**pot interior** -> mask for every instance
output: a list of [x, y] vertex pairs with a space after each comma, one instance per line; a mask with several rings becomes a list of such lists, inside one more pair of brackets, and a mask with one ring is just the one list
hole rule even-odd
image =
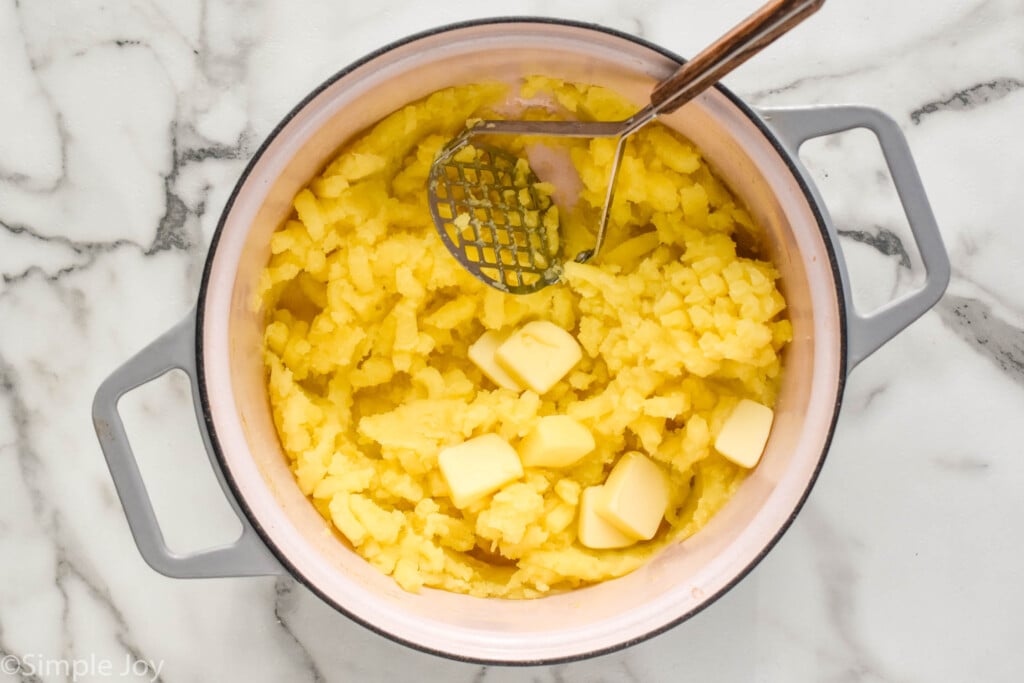
[[583, 589], [530, 601], [482, 599], [427, 589], [416, 595], [404, 592], [341, 542], [298, 490], [279, 445], [270, 414], [261, 359], [262, 312], [251, 309], [258, 276], [269, 257], [269, 236], [290, 213], [292, 198], [351, 137], [399, 107], [443, 87], [497, 78], [511, 82], [532, 73], [607, 86], [642, 105], [655, 82], [674, 70], [676, 62], [649, 46], [593, 28], [558, 23], [519, 21], [462, 26], [420, 37], [377, 55], [328, 82], [283, 123], [255, 159], [226, 212], [209, 262], [200, 303], [204, 399], [226, 472], [264, 538], [300, 579], [337, 607], [374, 628], [414, 646], [462, 658], [503, 662], [548, 661], [600, 652], [640, 639], [688, 616], [721, 593], [752, 567], [788, 524], [813, 481], [830, 436], [841, 386], [841, 330], [836, 279], [823, 234], [804, 191], [756, 118], [719, 90], [710, 91], [662, 121], [692, 139], [767, 232], [767, 248], [780, 271], [795, 338], [786, 351], [784, 378], [773, 431], [763, 459], [730, 502], [699, 534], [665, 551], [644, 567], [625, 577]]

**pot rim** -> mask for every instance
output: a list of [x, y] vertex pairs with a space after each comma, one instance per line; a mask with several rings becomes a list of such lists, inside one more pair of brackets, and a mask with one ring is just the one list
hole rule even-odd
[[[519, 24], [558, 25], [601, 33], [633, 42], [681, 64], [686, 60], [672, 51], [638, 36], [590, 22], [558, 18], [530, 16], [499, 16], [451, 23], [424, 30], [389, 43], [350, 63], [324, 80], [296, 104], [275, 126], [253, 154], [225, 202], [209, 245], [197, 295], [195, 339], [198, 397], [202, 410], [203, 425], [209, 434], [212, 452], [238, 506], [267, 548], [286, 570], [316, 596], [349, 619], [390, 640], [418, 651], [456, 661], [493, 666], [537, 666], [576, 662], [620, 651], [668, 631], [691, 618], [715, 602], [751, 573], [788, 530], [803, 507], [825, 462], [835, 430], [843, 398], [848, 370], [846, 362], [839, 362], [835, 399], [821, 454], [791, 513], [776, 532], [742, 570], [698, 605], [662, 625], [640, 635], [610, 646], [564, 656], [514, 662], [461, 655], [425, 646], [395, 635], [356, 615], [331, 598], [304, 575], [274, 543], [249, 506], [227, 464], [212, 417], [207, 384], [203, 338], [206, 300], [214, 256], [225, 225], [240, 192], [262, 156], [289, 123], [327, 88], [356, 69], [395, 49], [442, 33], [469, 28], [501, 24]], [[843, 278], [835, 248], [829, 236], [828, 223], [797, 160], [783, 145], [757, 112], [719, 82], [714, 87], [747, 117], [775, 150], [792, 175], [809, 207], [822, 236], [835, 286], [838, 309], [839, 359], [846, 359], [848, 351], [845, 292], [841, 285]]]

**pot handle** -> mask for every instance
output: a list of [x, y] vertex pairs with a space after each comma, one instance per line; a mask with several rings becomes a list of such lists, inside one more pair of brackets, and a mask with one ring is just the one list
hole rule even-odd
[[[169, 577], [182, 578], [275, 575], [285, 572], [261, 540], [229, 491], [223, 474], [214, 457], [209, 435], [203, 423], [201, 407], [197, 400], [198, 394], [195, 348], [195, 308], [184, 319], [123, 364], [101, 384], [95, 396], [92, 409], [94, 426], [134, 539], [142, 557], [153, 569]], [[176, 554], [167, 547], [118, 411], [118, 401], [126, 393], [165, 374], [172, 369], [181, 369], [189, 375], [201, 435], [220, 485], [243, 526], [242, 535], [231, 544], [187, 555]]]
[[[830, 237], [836, 249], [840, 269], [848, 328], [847, 370], [850, 370], [927, 311], [940, 299], [950, 280], [950, 263], [936, 222], [906, 139], [896, 122], [882, 111], [863, 106], [841, 105], [837, 106], [786, 107], [761, 109], [761, 113], [792, 155], [797, 159], [800, 146], [807, 140], [858, 128], [868, 129], [877, 137], [925, 269], [925, 281], [922, 287], [888, 303], [866, 315], [859, 313], [853, 303], [846, 264], [838, 237], [829, 223]], [[825, 206], [818, 190], [805, 174], [804, 178], [819, 206]]]

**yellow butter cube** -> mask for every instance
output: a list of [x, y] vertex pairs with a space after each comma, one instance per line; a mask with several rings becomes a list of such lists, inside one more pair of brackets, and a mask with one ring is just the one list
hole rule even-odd
[[604, 486], [592, 486], [583, 490], [580, 499], [578, 530], [578, 538], [581, 544], [592, 549], [609, 549], [626, 547], [635, 543], [635, 539], [628, 536], [606, 521], [597, 511], [603, 505]]
[[493, 330], [488, 330], [482, 335], [469, 347], [468, 354], [469, 359], [492, 381], [500, 387], [518, 392], [522, 391], [524, 387], [502, 367], [498, 364], [495, 358], [495, 353], [498, 347], [506, 341], [511, 332], [509, 331], [503, 333]]
[[441, 473], [449, 488], [454, 505], [461, 509], [477, 501], [523, 475], [523, 470], [519, 457], [514, 448], [497, 434], [487, 434], [467, 441], [461, 444], [443, 449], [439, 455], [439, 465]]
[[523, 467], [566, 467], [574, 464], [594, 449], [596, 444], [592, 434], [589, 429], [572, 418], [563, 414], [541, 417], [536, 426], [521, 442], [518, 450]]
[[714, 444], [716, 450], [731, 461], [745, 468], [752, 468], [757, 465], [763, 452], [772, 426], [774, 415], [773, 410], [759, 403], [743, 398], [726, 420]]
[[649, 458], [638, 452], [630, 452], [621, 457], [606, 480], [604, 495], [599, 501], [598, 514], [624, 534], [636, 540], [649, 540], [654, 536], [666, 512], [669, 500], [669, 481], [659, 466]]
[[564, 329], [548, 321], [532, 321], [514, 332], [495, 352], [495, 360], [517, 380], [539, 394], [545, 394], [574, 367], [582, 357], [582, 351], [577, 341]]

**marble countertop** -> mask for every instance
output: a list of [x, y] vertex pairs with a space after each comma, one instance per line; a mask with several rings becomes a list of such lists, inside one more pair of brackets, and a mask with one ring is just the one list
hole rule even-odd
[[[909, 139], [953, 262], [952, 283], [939, 305], [852, 373], [831, 451], [817, 486], [792, 529], [752, 574], [712, 607], [664, 635], [617, 654], [561, 666], [517, 670], [456, 663], [406, 649], [351, 623], [289, 578], [172, 580], [151, 571], [134, 546], [89, 420], [95, 387], [121, 362], [183, 316], [193, 305], [209, 239], [228, 192], [261, 140], [299, 98], [334, 71], [384, 43], [439, 24], [489, 15], [540, 14], [591, 21], [640, 35], [686, 56], [758, 5], [758, 1], [509, 0], [505, 3], [389, 0], [359, 3], [284, 0], [85, 2], [5, 1], [0, 4], [0, 656], [0, 680], [327, 681], [1018, 681], [1024, 678], [1024, 533], [1024, 228], [1021, 207], [1024, 172], [1024, 9], [1019, 0], [832, 1], [806, 25], [725, 80], [734, 91], [755, 105], [856, 102], [879, 107], [895, 118]], [[229, 540], [238, 529], [201, 453], [185, 380], [173, 375], [128, 396], [123, 403], [126, 421], [170, 544], [183, 550]], [[870, 307], [915, 284], [905, 223], [882, 173], [882, 158], [867, 136], [849, 135], [808, 145], [805, 155], [843, 232], [859, 300]]]

